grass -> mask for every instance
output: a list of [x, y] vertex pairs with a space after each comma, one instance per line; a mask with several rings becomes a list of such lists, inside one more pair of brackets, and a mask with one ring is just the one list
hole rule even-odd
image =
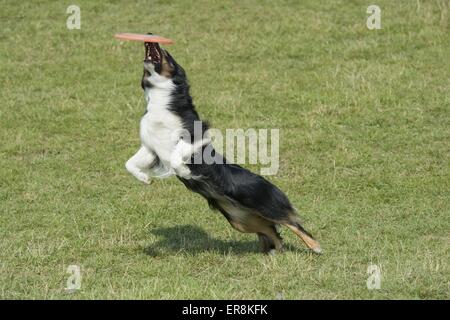
[[[66, 2], [45, 1], [33, 2], [2, 1], [0, 37], [1, 94], [0, 117], [0, 297], [18, 299], [120, 299], [124, 298], [181, 299], [193, 298], [304, 299], [449, 299], [450, 189], [450, 102], [448, 1], [376, 1], [382, 11], [382, 30], [367, 30], [366, 23], [368, 2], [362, 1], [246, 1], [138, 1], [134, 3], [77, 1], [81, 9], [81, 30], [66, 29]], [[308, 253], [294, 235], [286, 230], [282, 233], [290, 249], [276, 257], [260, 255], [255, 237], [234, 231], [219, 213], [210, 211], [200, 197], [187, 191], [175, 178], [142, 185], [125, 171], [124, 163], [139, 147], [138, 124], [145, 108], [140, 87], [143, 49], [140, 44], [120, 42], [112, 38], [113, 33], [151, 31], [177, 40], [169, 50], [188, 72], [197, 109], [216, 128], [280, 128], [280, 169], [276, 176], [267, 177], [285, 191], [302, 215], [306, 227], [320, 240], [325, 254], [318, 256]], [[69, 295], [65, 290], [68, 265], [81, 265], [82, 285], [80, 290]], [[368, 265], [377, 264], [382, 270], [381, 290], [367, 290]]]

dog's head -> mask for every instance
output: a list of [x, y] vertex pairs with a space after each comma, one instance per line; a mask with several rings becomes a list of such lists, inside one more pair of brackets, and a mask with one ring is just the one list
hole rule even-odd
[[173, 82], [174, 78], [185, 77], [184, 70], [177, 63], [166, 49], [162, 49], [158, 43], [145, 42], [144, 73], [142, 83], [143, 88], [161, 85], [169, 82]]

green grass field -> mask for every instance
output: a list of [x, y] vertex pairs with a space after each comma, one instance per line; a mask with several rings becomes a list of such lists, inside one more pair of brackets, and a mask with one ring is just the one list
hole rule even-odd
[[[81, 30], [66, 29], [66, 8], [71, 2], [44, 1], [34, 2], [2, 1], [0, 17], [0, 126], [0, 298], [27, 299], [191, 299], [279, 299], [450, 299], [450, 48], [449, 1], [375, 1], [381, 9], [381, 30], [369, 30], [366, 25], [368, 1], [194, 1], [179, 1], [98, 2], [76, 1], [81, 10]], [[126, 172], [123, 164], [139, 147], [138, 126], [145, 107], [141, 86], [143, 44], [113, 40], [114, 32], [150, 32], [177, 40], [169, 50], [188, 73], [197, 110], [216, 128], [278, 128], [280, 132], [280, 168], [278, 174], [267, 178], [283, 189], [298, 209], [307, 227], [322, 244], [324, 255], [311, 255], [289, 230], [282, 231], [289, 250], [274, 256], [261, 255], [255, 236], [236, 232], [218, 212], [209, 211], [206, 202], [173, 178], [143, 185]], [[72, 294], [65, 291], [68, 265], [81, 266], [81, 289]], [[366, 284], [370, 263], [381, 267], [381, 290], [369, 290]], [[245, 166], [258, 171], [259, 165]]]

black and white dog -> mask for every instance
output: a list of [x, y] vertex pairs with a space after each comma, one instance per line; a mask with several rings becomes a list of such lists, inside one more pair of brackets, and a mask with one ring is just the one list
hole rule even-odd
[[[126, 162], [126, 169], [142, 182], [149, 183], [151, 177], [166, 177], [174, 175], [189, 189], [201, 195], [207, 200], [210, 207], [221, 212], [233, 227], [241, 232], [256, 233], [264, 252], [269, 253], [282, 249], [282, 240], [277, 230], [278, 225], [288, 226], [311, 249], [317, 253], [321, 252], [320, 244], [301, 225], [293, 207], [282, 191], [264, 178], [245, 169], [238, 165], [227, 163], [226, 159], [212, 148], [211, 142], [206, 136], [194, 137], [194, 122], [200, 123], [204, 134], [207, 130], [207, 124], [201, 121], [193, 104], [185, 71], [166, 50], [162, 49], [157, 43], [145, 43], [144, 73], [142, 83], [148, 108], [140, 123], [140, 137], [142, 145], [135, 155]], [[217, 161], [213, 163], [199, 163], [192, 161], [193, 157], [204, 150], [208, 147]], [[187, 139], [183, 133], [190, 133]]]

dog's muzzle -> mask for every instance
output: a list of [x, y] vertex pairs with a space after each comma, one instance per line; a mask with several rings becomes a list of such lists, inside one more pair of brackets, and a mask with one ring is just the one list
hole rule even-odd
[[158, 43], [146, 42], [145, 45], [145, 51], [144, 62], [150, 62], [154, 64], [160, 64], [162, 60], [162, 54], [161, 49]]

